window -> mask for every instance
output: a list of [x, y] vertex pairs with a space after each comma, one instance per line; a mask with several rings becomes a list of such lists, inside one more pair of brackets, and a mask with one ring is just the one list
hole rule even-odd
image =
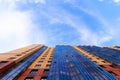
[[92, 57], [95, 57], [93, 54]]
[[97, 67], [102, 71], [104, 70], [100, 67]]
[[96, 63], [98, 62], [96, 61], [92, 61]]
[[88, 58], [91, 59], [93, 58]]
[[47, 77], [42, 77], [41, 80], [47, 80]]
[[97, 57], [97, 59], [101, 59], [99, 58]]
[[11, 57], [8, 59], [15, 59], [15, 57]]
[[50, 64], [47, 64], [46, 67], [50, 67]]
[[45, 69], [44, 72], [44, 74], [49, 74], [49, 69]]
[[16, 56], [21, 56], [21, 54], [17, 54]]
[[38, 70], [37, 69], [33, 69], [30, 73], [31, 74], [36, 74]]
[[0, 67], [1, 66], [8, 62], [9, 61], [1, 61], [0, 63]]
[[53, 55], [50, 56], [53, 57]]
[[44, 61], [39, 61], [37, 62], [42, 63]]
[[102, 65], [98, 65], [100, 66], [104, 68], [104, 66]]
[[44, 59], [46, 58], [42, 58], [40, 59]]
[[106, 61], [101, 61], [104, 63], [106, 63]]
[[54, 61], [54, 65], [56, 62], [57, 61]]
[[24, 80], [34, 80], [33, 77], [26, 77], [26, 79]]
[[49, 58], [50, 61], [52, 58]]
[[68, 55], [64, 55], [67, 57], [68, 57]]
[[34, 69], [35, 68], [40, 68], [40, 66], [42, 65], [39, 64], [35, 65]]
[[48, 63], [51, 63], [53, 61], [48, 61]]
[[110, 67], [116, 67], [114, 65], [110, 65]]
[[109, 71], [108, 72], [114, 75], [118, 75], [114, 73], [115, 72]]

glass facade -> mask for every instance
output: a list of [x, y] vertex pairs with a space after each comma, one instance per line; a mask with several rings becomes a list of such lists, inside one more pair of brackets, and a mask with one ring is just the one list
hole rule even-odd
[[[120, 80], [120, 51], [115, 49], [108, 48], [95, 46], [77, 46], [76, 45], [77, 49], [75, 47], [67, 45], [58, 45], [54, 48], [50, 48], [43, 45], [36, 45], [38, 44], [30, 46], [24, 48], [13, 51], [11, 52], [15, 54], [12, 54], [6, 58], [0, 61], [0, 74], [1, 74], [3, 69], [7, 71], [8, 70], [8, 72], [4, 73], [4, 75], [0, 75], [0, 79], [1, 80]], [[13, 65], [9, 68], [11, 69], [8, 69], [8, 65]], [[10, 61], [14, 62], [13, 63], [8, 62]], [[2, 58], [1, 55], [0, 58]]]

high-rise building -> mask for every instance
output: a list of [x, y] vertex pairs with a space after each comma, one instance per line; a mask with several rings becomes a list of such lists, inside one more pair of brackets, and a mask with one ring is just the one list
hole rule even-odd
[[9, 52], [3, 53], [0, 54], [0, 80], [120, 80], [120, 47], [116, 46], [112, 47], [108, 47], [88, 46], [80, 46], [82, 45], [76, 46], [62, 45], [58, 45], [54, 48], [45, 46], [40, 44], [34, 44], [23, 48], [17, 49]]

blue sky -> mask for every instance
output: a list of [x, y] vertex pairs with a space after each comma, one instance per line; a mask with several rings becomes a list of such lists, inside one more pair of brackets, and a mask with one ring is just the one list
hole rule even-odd
[[62, 44], [77, 45], [79, 44], [84, 45], [96, 45], [103, 46], [120, 45], [120, 39], [119, 35], [120, 31], [120, 0], [0, 0], [0, 53], [4, 52], [21, 47], [28, 45], [37, 43], [44, 44], [50, 46], [54, 46], [58, 44]]

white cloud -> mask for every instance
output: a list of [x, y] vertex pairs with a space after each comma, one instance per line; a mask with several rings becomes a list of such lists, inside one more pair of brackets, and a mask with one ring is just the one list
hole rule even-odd
[[67, 20], [64, 20], [70, 25], [75, 28], [79, 35], [80, 35], [79, 38], [82, 44], [89, 44], [100, 45], [107, 41], [109, 41], [111, 38], [111, 36], [103, 34], [103, 36], [100, 32], [99, 34], [95, 33], [89, 29], [89, 28], [81, 19], [77, 24], [76, 22], [78, 21], [75, 21], [79, 19], [75, 19], [75, 16], [72, 17], [70, 16], [69, 15]]
[[24, 46], [36, 43], [43, 43], [44, 45], [45, 41], [45, 37], [43, 35], [42, 30], [40, 31], [38, 31], [38, 29], [36, 25], [32, 22], [33, 13], [30, 11], [25, 11], [23, 12], [15, 9], [16, 7], [15, 2], [14, 4], [14, 0], [12, 3], [12, 0], [8, 0], [8, 2], [6, 1], [5, 3], [4, 1], [0, 3], [0, 7], [3, 7], [1, 8], [0, 9], [0, 36], [0, 52], [4, 52], [14, 49]]
[[[91, 6], [94, 6], [92, 8], [80, 6], [75, 4], [77, 3], [73, 1], [68, 2], [70, 3], [75, 7], [79, 9], [84, 12], [93, 17], [97, 20], [98, 20], [101, 25], [102, 30], [103, 28], [103, 33], [97, 34], [89, 30], [87, 30], [81, 31], [85, 33], [83, 34], [87, 35], [85, 39], [85, 37], [82, 39], [87, 40], [91, 39], [90, 38], [89, 36], [91, 36], [94, 40], [93, 41], [98, 44], [101, 44], [111, 40], [117, 36], [114, 36], [118, 33], [114, 30], [114, 26], [107, 20], [102, 16], [104, 15], [101, 15], [101, 14], [94, 5], [94, 4], [91, 3], [86, 3], [86, 0], [85, 3], [90, 5], [89, 6], [93, 5]], [[84, 25], [86, 26], [86, 29], [87, 29], [88, 26]], [[86, 31], [88, 33], [85, 34]], [[120, 1], [115, 1], [118, 2]], [[87, 39], [88, 38], [90, 39]]]
[[[58, 12], [58, 13], [51, 12], [47, 12], [50, 13], [55, 13], [52, 15], [47, 16], [47, 18], [51, 18], [51, 19], [50, 23], [54, 23], [52, 24], [56, 23], [60, 23], [67, 24], [74, 28], [78, 33], [79, 37], [79, 39], [78, 43], [83, 44], [89, 44], [100, 45], [107, 41], [109, 41], [111, 38], [111, 36], [107, 34], [105, 36], [104, 32], [98, 33], [94, 32], [89, 29], [89, 26], [86, 25], [81, 18], [71, 14], [63, 10], [59, 10], [61, 11], [61, 15], [59, 15], [59, 12], [59, 11], [55, 10], [57, 12]], [[94, 16], [93, 12], [89, 11], [84, 9], [85, 12], [89, 12], [90, 15]], [[45, 15], [47, 15], [46, 13]]]
[[[95, 12], [90, 9], [84, 8], [86, 7], [78, 6], [72, 2], [69, 3], [72, 3], [72, 6], [76, 7], [76, 5], [79, 10], [84, 12], [93, 17], [100, 22], [103, 31], [95, 32], [91, 31], [91, 29], [89, 29], [89, 26], [85, 24], [81, 17], [80, 15], [79, 17], [75, 15], [70, 13], [63, 9], [61, 9], [57, 7], [57, 9], [56, 9], [51, 8], [53, 9], [48, 11], [50, 12], [40, 12], [42, 13], [50, 20], [50, 24], [59, 23], [66, 24], [75, 29], [79, 36], [79, 41], [76, 43], [89, 44], [100, 45], [106, 42], [111, 40], [112, 38], [111, 34], [112, 34], [109, 28], [110, 27], [109, 23], [105, 20], [103, 16], [100, 15], [97, 11]], [[53, 14], [48, 14], [51, 13]], [[105, 29], [106, 28], [108, 29]], [[107, 32], [108, 31], [110, 32]]]
[[[48, 40], [50, 43], [49, 38], [44, 37], [48, 35], [43, 33], [45, 32], [42, 32], [42, 28], [38, 28], [32, 21], [33, 14], [32, 11], [26, 11], [22, 12], [18, 10], [16, 10], [16, 1], [21, 1], [19, 0], [0, 0], [0, 21], [0, 43], [2, 46], [0, 46], [0, 49], [2, 49], [4, 50], [0, 50], [1, 51], [6, 51], [22, 46], [32, 43], [41, 43], [46, 44], [46, 40], [48, 39]], [[51, 22], [47, 25], [49, 25], [57, 23], [69, 24], [68, 25], [75, 29], [79, 36], [79, 40], [77, 43], [100, 45], [112, 39], [113, 37], [114, 36], [110, 36], [115, 32], [111, 32], [109, 27], [111, 26], [105, 19], [96, 9], [92, 10], [91, 9], [86, 7], [78, 6], [70, 0], [66, 0], [66, 2], [70, 2], [71, 1], [72, 4], [72, 6], [77, 7], [79, 10], [84, 12], [91, 16], [92, 16], [102, 24], [104, 31], [100, 33], [101, 32], [94, 32], [89, 29], [89, 26], [86, 25], [81, 18], [73, 14], [69, 13], [63, 9], [58, 8], [57, 6], [53, 8], [50, 8], [48, 5], [49, 9], [43, 10], [40, 11], [40, 16], [47, 18], [49, 19], [47, 20]], [[20, 2], [24, 2], [25, 3], [29, 1], [29, 2], [33, 3], [37, 3], [46, 4], [46, 0], [23, 0]], [[5, 48], [3, 49], [3, 44]], [[54, 39], [53, 41], [56, 40], [58, 39]], [[104, 0], [99, 0], [102, 1]], [[107, 34], [105, 33], [108, 32]], [[39, 26], [41, 26], [40, 24]], [[47, 33], [46, 31], [45, 33]], [[55, 36], [57, 36], [56, 34]], [[48, 42], [47, 44], [49, 44]], [[8, 46], [9, 45], [11, 46]]]
[[120, 0], [113, 0], [113, 2], [118, 3], [120, 3]]

